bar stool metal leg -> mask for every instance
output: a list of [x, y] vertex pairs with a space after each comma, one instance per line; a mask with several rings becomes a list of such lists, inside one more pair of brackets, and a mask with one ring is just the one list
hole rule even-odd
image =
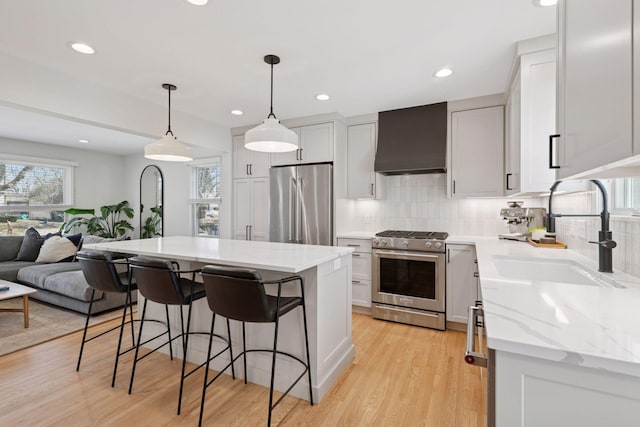
[[80, 351], [77, 364], [76, 371], [79, 371], [80, 366], [84, 347], [86, 340], [87, 331], [93, 303], [95, 295], [95, 289], [92, 289], [91, 301], [89, 306], [85, 324], [82, 340]]
[[[199, 417], [199, 426], [202, 426], [203, 411], [206, 393], [210, 363], [210, 359], [214, 333], [215, 319], [216, 315], [213, 312], [212, 318], [210, 334], [205, 371], [203, 390], [201, 398], [201, 405]], [[233, 367], [233, 358], [232, 356], [231, 361]], [[230, 335], [228, 335], [229, 340], [230, 342]], [[227, 326], [229, 321], [227, 320]]]
[[[170, 360], [173, 360], [172, 340], [171, 336], [170, 327], [168, 327], [168, 334], [169, 346], [170, 356]], [[168, 305], [165, 304], [165, 309], [167, 325], [170, 325], [169, 314]], [[146, 304], [146, 299], [145, 302]]]
[[143, 328], [147, 305], [148, 300], [144, 300], [142, 314], [140, 320], [140, 326], [138, 334], [138, 337], [136, 345], [136, 349], [134, 355], [134, 360], [132, 369], [128, 394], [132, 394], [132, 390], [135, 373], [137, 363], [138, 359], [139, 351], [142, 335]]
[[244, 383], [247, 384], [247, 362], [246, 353], [247, 355], [246, 348], [246, 336], [245, 327], [245, 323], [243, 320], [242, 324], [242, 328], [243, 346], [243, 355], [244, 375]]
[[[184, 381], [185, 377], [185, 368], [186, 366], [188, 345], [191, 316], [192, 301], [190, 301], [188, 308], [186, 335], [184, 331], [184, 325], [182, 328], [183, 337], [182, 335], [183, 345], [183, 355], [180, 386], [179, 397], [177, 415], [180, 415], [181, 409], [181, 402], [183, 390]], [[181, 321], [183, 320], [182, 307], [180, 307], [181, 313]]]
[[[131, 292], [128, 288], [126, 295], [125, 306], [123, 312], [120, 328], [119, 336], [116, 354], [114, 369], [112, 379], [111, 387], [115, 387], [115, 383], [118, 365], [121, 348], [122, 339], [127, 312], [127, 305], [132, 313], [131, 300]], [[133, 320], [131, 320], [132, 328], [133, 326]]]

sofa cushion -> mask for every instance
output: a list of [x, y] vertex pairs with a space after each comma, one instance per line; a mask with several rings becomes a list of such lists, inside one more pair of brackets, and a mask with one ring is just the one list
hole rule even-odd
[[[91, 297], [93, 289], [87, 283], [82, 271], [68, 271], [47, 276], [44, 281], [42, 289], [64, 295], [76, 299], [87, 302], [91, 301]], [[101, 291], [96, 291], [95, 300], [101, 299], [104, 293]]]
[[17, 276], [18, 282], [37, 288], [43, 288], [46, 278], [54, 274], [70, 271], [81, 270], [79, 263], [68, 262], [66, 263], [38, 264], [29, 266], [20, 269]]
[[10, 261], [15, 260], [17, 256], [21, 246], [23, 240], [23, 236], [15, 236], [0, 236], [0, 262], [5, 261]]
[[16, 258], [16, 260], [21, 261], [35, 261], [38, 256], [41, 247], [44, 241], [44, 239], [36, 229], [31, 227], [26, 230], [20, 249]]
[[63, 261], [72, 261], [77, 251], [81, 238], [81, 234], [64, 237], [60, 236], [53, 236], [45, 240], [41, 248], [38, 256], [36, 260], [37, 263], [51, 263]]
[[22, 261], [5, 261], [0, 263], [0, 279], [14, 282], [17, 280], [17, 276], [20, 269], [24, 267], [35, 265], [34, 262]]

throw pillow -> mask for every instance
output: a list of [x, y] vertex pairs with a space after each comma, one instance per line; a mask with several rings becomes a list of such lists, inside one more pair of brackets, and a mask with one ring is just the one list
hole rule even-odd
[[45, 239], [43, 238], [35, 228], [31, 227], [26, 230], [20, 249], [16, 258], [16, 261], [36, 261], [42, 245]]
[[[74, 235], [69, 235], [63, 236], [69, 239], [76, 247], [76, 252], [80, 250], [82, 246], [83, 238], [82, 234], [79, 233]], [[59, 261], [57, 262], [70, 262], [75, 261], [75, 253], [74, 255], [66, 258]]]
[[60, 236], [52, 236], [44, 241], [40, 250], [40, 253], [35, 261], [38, 263], [52, 263], [61, 261], [67, 259], [72, 260], [77, 251], [77, 246], [69, 238]]

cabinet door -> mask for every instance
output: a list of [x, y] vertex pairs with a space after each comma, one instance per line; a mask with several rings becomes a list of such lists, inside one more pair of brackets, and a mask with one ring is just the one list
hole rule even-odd
[[300, 153], [299, 158], [302, 163], [329, 162], [333, 161], [333, 123], [323, 123], [321, 124], [301, 127], [299, 136], [300, 138]]
[[348, 126], [348, 148], [347, 157], [348, 179], [348, 198], [352, 199], [375, 198], [375, 178], [374, 167], [376, 144], [376, 123]]
[[270, 153], [247, 150], [251, 152], [250, 153], [250, 167], [249, 169], [251, 178], [267, 177], [269, 176], [270, 160]]
[[634, 118], [633, 116], [634, 129], [633, 136], [634, 134], [633, 151], [634, 155], [640, 154], [640, 1], [634, 0], [633, 7], [633, 62], [633, 106]]
[[250, 156], [250, 151], [244, 147], [244, 136], [233, 136], [233, 150], [232, 154], [233, 158], [233, 178], [245, 178], [249, 177], [249, 164], [251, 163]]
[[554, 169], [549, 168], [549, 136], [556, 133], [555, 109], [556, 105], [556, 50], [550, 49], [521, 56], [521, 155], [522, 159], [521, 182], [521, 192], [547, 192], [555, 180], [556, 174]]
[[251, 179], [234, 179], [234, 205], [233, 238], [240, 240], [248, 240], [248, 227], [251, 223]]
[[566, 0], [560, 4], [558, 19], [560, 80], [559, 89], [558, 118], [561, 125], [558, 151], [560, 166], [557, 177], [566, 178], [632, 155], [632, 0], [611, 1], [603, 0]]
[[453, 112], [451, 116], [452, 129], [451, 131], [452, 145], [452, 192], [454, 197], [465, 197], [469, 196], [484, 197], [499, 197], [503, 195], [504, 145], [504, 106], [497, 106], [463, 111]]
[[521, 121], [521, 88], [520, 73], [518, 72], [510, 89], [506, 105], [506, 124], [505, 128], [506, 132], [505, 155], [505, 194], [510, 195], [520, 192], [521, 172], [521, 166], [520, 162], [521, 154], [521, 139], [520, 135]]
[[[299, 163], [299, 157], [300, 149], [289, 152], [281, 153], [272, 153], [270, 157], [271, 165], [273, 166], [290, 165], [294, 165]], [[300, 145], [301, 139], [300, 128], [289, 128], [293, 131], [298, 135], [299, 143]]]
[[258, 241], [268, 241], [268, 235], [269, 229], [268, 225], [269, 211], [269, 178], [253, 178], [251, 181], [251, 206], [250, 239]]
[[475, 305], [475, 301], [479, 298], [477, 290], [477, 278], [474, 276], [476, 255], [474, 246], [468, 245], [447, 244], [446, 298], [446, 315], [447, 321], [452, 321], [467, 324], [467, 315], [469, 306]]

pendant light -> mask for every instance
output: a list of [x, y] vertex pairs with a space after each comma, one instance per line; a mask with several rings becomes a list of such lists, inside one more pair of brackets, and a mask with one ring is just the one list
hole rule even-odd
[[263, 58], [266, 63], [271, 65], [271, 87], [270, 112], [267, 118], [259, 125], [251, 129], [245, 133], [245, 148], [256, 151], [265, 152], [288, 152], [298, 149], [298, 138], [297, 134], [281, 124], [273, 112], [273, 66], [281, 61], [277, 55], [267, 55]]
[[145, 146], [145, 158], [161, 161], [171, 161], [176, 162], [183, 161], [189, 161], [193, 159], [189, 148], [183, 143], [176, 138], [171, 130], [171, 91], [178, 89], [175, 85], [166, 83], [161, 86], [168, 91], [168, 129], [164, 136], [159, 140]]

